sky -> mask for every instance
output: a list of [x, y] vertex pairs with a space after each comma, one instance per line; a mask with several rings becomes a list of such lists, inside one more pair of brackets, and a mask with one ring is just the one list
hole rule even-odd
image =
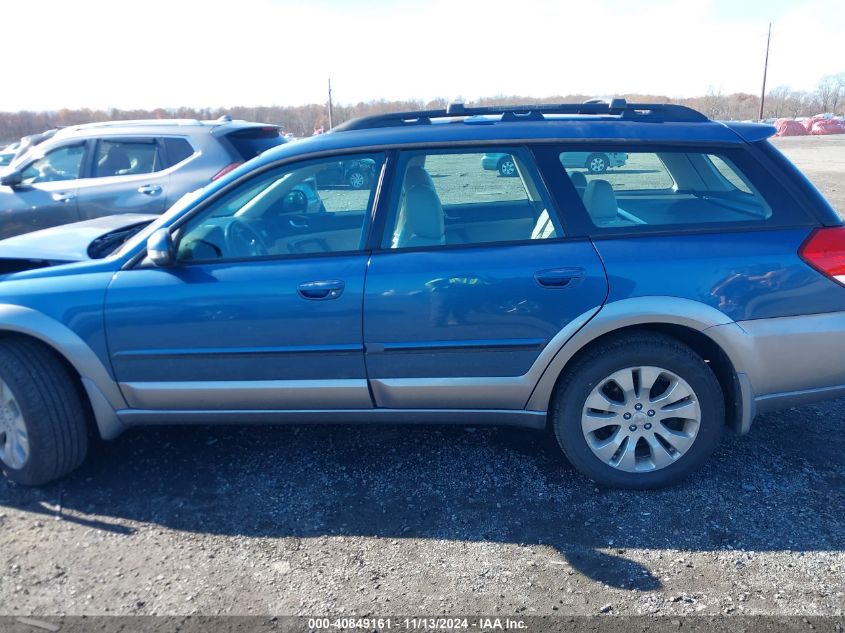
[[331, 76], [334, 102], [348, 104], [376, 99], [465, 99], [502, 95], [543, 96], [573, 94], [604, 96], [626, 93], [660, 94], [672, 97], [696, 96], [709, 92], [760, 92], [768, 21], [773, 23], [768, 86], [790, 85], [793, 89], [811, 90], [823, 75], [845, 71], [845, 1], [841, 0], [487, 0], [478, 3], [471, 0], [241, 0], [237, 2], [161, 0], [122, 2], [111, 0], [42, 0], [38, 3], [5, 1], [0, 12], [0, 61], [4, 70], [0, 85], [0, 111], [99, 108], [211, 107], [306, 104], [326, 101], [326, 81]]

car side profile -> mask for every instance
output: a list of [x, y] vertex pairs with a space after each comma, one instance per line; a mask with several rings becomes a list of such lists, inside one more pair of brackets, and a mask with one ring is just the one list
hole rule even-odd
[[285, 142], [277, 126], [233, 120], [223, 117], [214, 121], [182, 120], [147, 120], [94, 123], [53, 130], [29, 138], [0, 177], [0, 239], [63, 224], [119, 213], [162, 213], [184, 194], [202, 186], [262, 152]]
[[[572, 151], [562, 153], [560, 159], [563, 167], [577, 169], [582, 168], [593, 174], [604, 173], [610, 168], [624, 166], [628, 158], [625, 153], [600, 151], [592, 152], [585, 152]], [[481, 161], [482, 167], [487, 170], [496, 171], [503, 177], [511, 177], [517, 174], [516, 164], [511, 156], [499, 153], [489, 153], [482, 156]]]
[[[449, 109], [384, 115], [350, 121], [328, 134], [274, 148], [181, 200], [161, 216], [80, 227], [99, 247], [67, 247], [61, 257], [36, 247], [50, 236], [0, 243], [0, 457], [7, 478], [35, 486], [65, 475], [83, 463], [89, 430], [108, 440], [135, 426], [163, 424], [432, 423], [550, 428], [572, 465], [601, 485], [649, 489], [674, 483], [703, 466], [726, 428], [747, 434], [757, 413], [845, 395], [845, 226], [819, 192], [768, 140], [775, 128], [758, 124], [715, 122], [684, 106], [613, 101], [604, 103]], [[369, 161], [376, 176], [363, 188], [322, 184], [318, 174], [348, 161]], [[626, 164], [610, 173], [591, 174], [565, 165], [568, 152], [626, 154]], [[481, 158], [493, 154], [512, 156], [517, 176], [503, 179], [481, 167]]]

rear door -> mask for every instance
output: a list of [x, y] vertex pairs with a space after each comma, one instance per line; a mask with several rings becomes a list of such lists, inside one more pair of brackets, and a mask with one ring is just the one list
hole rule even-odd
[[[522, 409], [526, 404], [535, 380], [526, 377], [541, 370], [572, 328], [577, 328], [601, 306], [607, 294], [607, 281], [599, 258], [589, 239], [569, 239], [537, 173], [530, 152], [525, 148], [495, 147], [481, 149], [408, 151], [400, 154], [392, 197], [387, 209], [382, 248], [373, 253], [367, 275], [364, 304], [364, 337], [368, 375], [377, 406], [401, 408], [471, 408]], [[482, 168], [482, 154], [493, 153], [511, 154], [517, 166], [517, 177], [505, 177]]]
[[166, 208], [167, 193], [170, 177], [160, 142], [155, 137], [111, 137], [97, 140], [87, 177], [79, 182], [78, 201], [80, 217], [86, 219], [123, 213], [162, 213]]

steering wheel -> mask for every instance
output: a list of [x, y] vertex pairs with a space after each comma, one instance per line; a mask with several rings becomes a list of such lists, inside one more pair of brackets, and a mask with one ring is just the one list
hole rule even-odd
[[247, 224], [237, 219], [232, 219], [226, 226], [224, 230], [224, 237], [228, 255], [232, 257], [258, 257], [270, 255], [259, 234]]

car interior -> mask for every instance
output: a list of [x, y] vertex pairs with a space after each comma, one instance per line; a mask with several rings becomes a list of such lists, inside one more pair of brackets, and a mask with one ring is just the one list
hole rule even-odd
[[198, 261], [284, 255], [352, 251], [360, 247], [365, 219], [373, 203], [375, 188], [356, 190], [338, 188], [324, 189], [317, 185], [316, 175], [323, 166], [318, 164], [276, 176], [235, 192], [193, 222], [179, 236], [179, 260]]
[[[721, 157], [698, 153], [663, 152], [655, 154], [630, 153], [627, 167], [617, 170], [611, 175], [593, 176], [582, 171], [572, 170], [567, 171], [594, 225], [600, 228], [630, 227], [640, 225], [666, 225], [707, 222], [728, 222], [764, 220], [772, 215], [771, 208], [735, 166]], [[674, 182], [673, 186], [655, 186], [658, 168], [637, 169], [638, 156], [647, 156], [658, 161], [664, 177]]]
[[[519, 152], [512, 152], [518, 178], [506, 179], [511, 191], [503, 191], [496, 187], [503, 179], [478, 167], [478, 154], [452, 155], [464, 159], [447, 171], [439, 167], [441, 155], [415, 155], [408, 159], [399, 199], [390, 248], [411, 248], [424, 246], [474, 244], [551, 238], [562, 234], [548, 212], [548, 206]], [[466, 189], [475, 188], [469, 193], [449, 191], [440, 183], [449, 178], [461, 178]], [[473, 172], [467, 173], [454, 169], [458, 164], [462, 166], [472, 165]]]

